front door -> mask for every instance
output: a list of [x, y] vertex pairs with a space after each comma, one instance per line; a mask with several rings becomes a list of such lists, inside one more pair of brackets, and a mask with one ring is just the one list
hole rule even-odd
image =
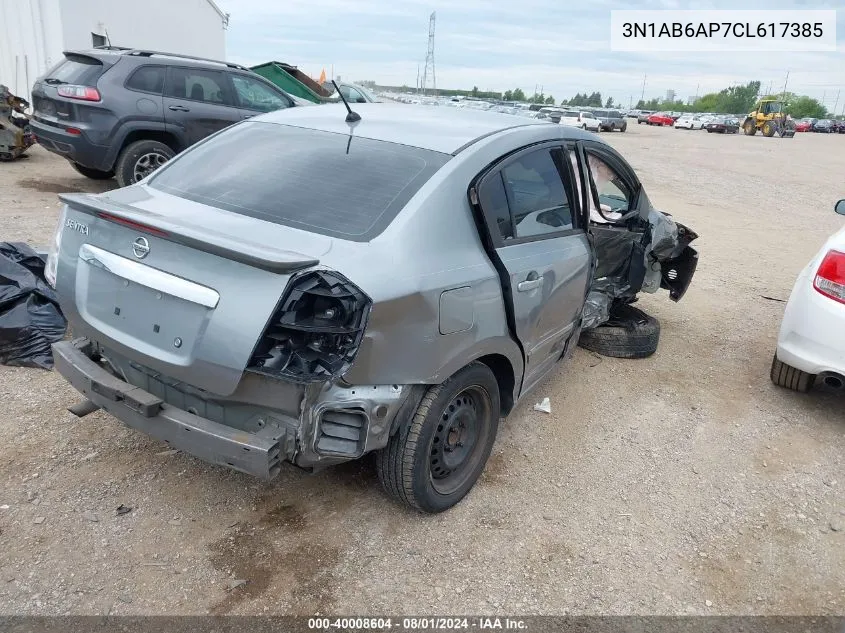
[[478, 189], [479, 203], [487, 223], [494, 262], [500, 273], [512, 328], [522, 347], [525, 364], [522, 392], [534, 386], [561, 357], [571, 336], [577, 331], [591, 274], [592, 253], [573, 192], [571, 168], [564, 147], [557, 145], [546, 145], [525, 150], [508, 159], [483, 177]]
[[235, 106], [226, 76], [223, 72], [198, 68], [178, 67], [168, 67], [163, 101], [166, 127], [188, 146], [242, 119], [242, 115]]

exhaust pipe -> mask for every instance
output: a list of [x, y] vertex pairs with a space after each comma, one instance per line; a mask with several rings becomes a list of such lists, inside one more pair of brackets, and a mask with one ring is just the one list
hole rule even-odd
[[821, 375], [820, 377], [824, 385], [835, 390], [842, 390], [845, 386], [845, 378], [841, 375], [832, 372], [828, 372]]

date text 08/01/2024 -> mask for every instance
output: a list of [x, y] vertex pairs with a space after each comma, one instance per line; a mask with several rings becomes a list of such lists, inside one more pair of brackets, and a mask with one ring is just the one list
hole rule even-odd
[[359, 630], [363, 631], [388, 630], [410, 631], [425, 630], [506, 630], [523, 631], [527, 630], [527, 624], [524, 620], [508, 618], [488, 617], [469, 618], [465, 617], [437, 617], [374, 618], [351, 617], [339, 618], [317, 617], [308, 619], [308, 628], [312, 630], [330, 631], [335, 630]]
[[693, 38], [697, 37], [712, 38], [716, 37], [793, 39], [802, 38], [821, 38], [824, 34], [823, 24], [819, 22], [812, 23], [786, 22], [773, 22], [752, 24], [748, 22], [726, 22], [692, 23], [668, 22], [664, 23], [654, 22], [625, 22], [622, 26], [622, 36], [626, 38]]

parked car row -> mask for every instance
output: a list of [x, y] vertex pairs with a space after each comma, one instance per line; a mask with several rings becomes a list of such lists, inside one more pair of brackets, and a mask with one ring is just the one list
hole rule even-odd
[[845, 120], [827, 119], [803, 118], [796, 122], [795, 128], [797, 132], [837, 133], [841, 133], [845, 134]]

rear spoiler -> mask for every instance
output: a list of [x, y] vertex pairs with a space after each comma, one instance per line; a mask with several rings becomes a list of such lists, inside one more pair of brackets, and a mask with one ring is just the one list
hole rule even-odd
[[276, 273], [288, 273], [317, 265], [319, 260], [296, 252], [280, 249], [276, 249], [255, 243], [232, 239], [226, 235], [202, 227], [180, 225], [163, 216], [150, 213], [131, 206], [86, 194], [59, 194], [59, 199], [74, 209], [114, 222], [124, 223], [141, 232], [145, 232], [167, 240], [231, 260]]

